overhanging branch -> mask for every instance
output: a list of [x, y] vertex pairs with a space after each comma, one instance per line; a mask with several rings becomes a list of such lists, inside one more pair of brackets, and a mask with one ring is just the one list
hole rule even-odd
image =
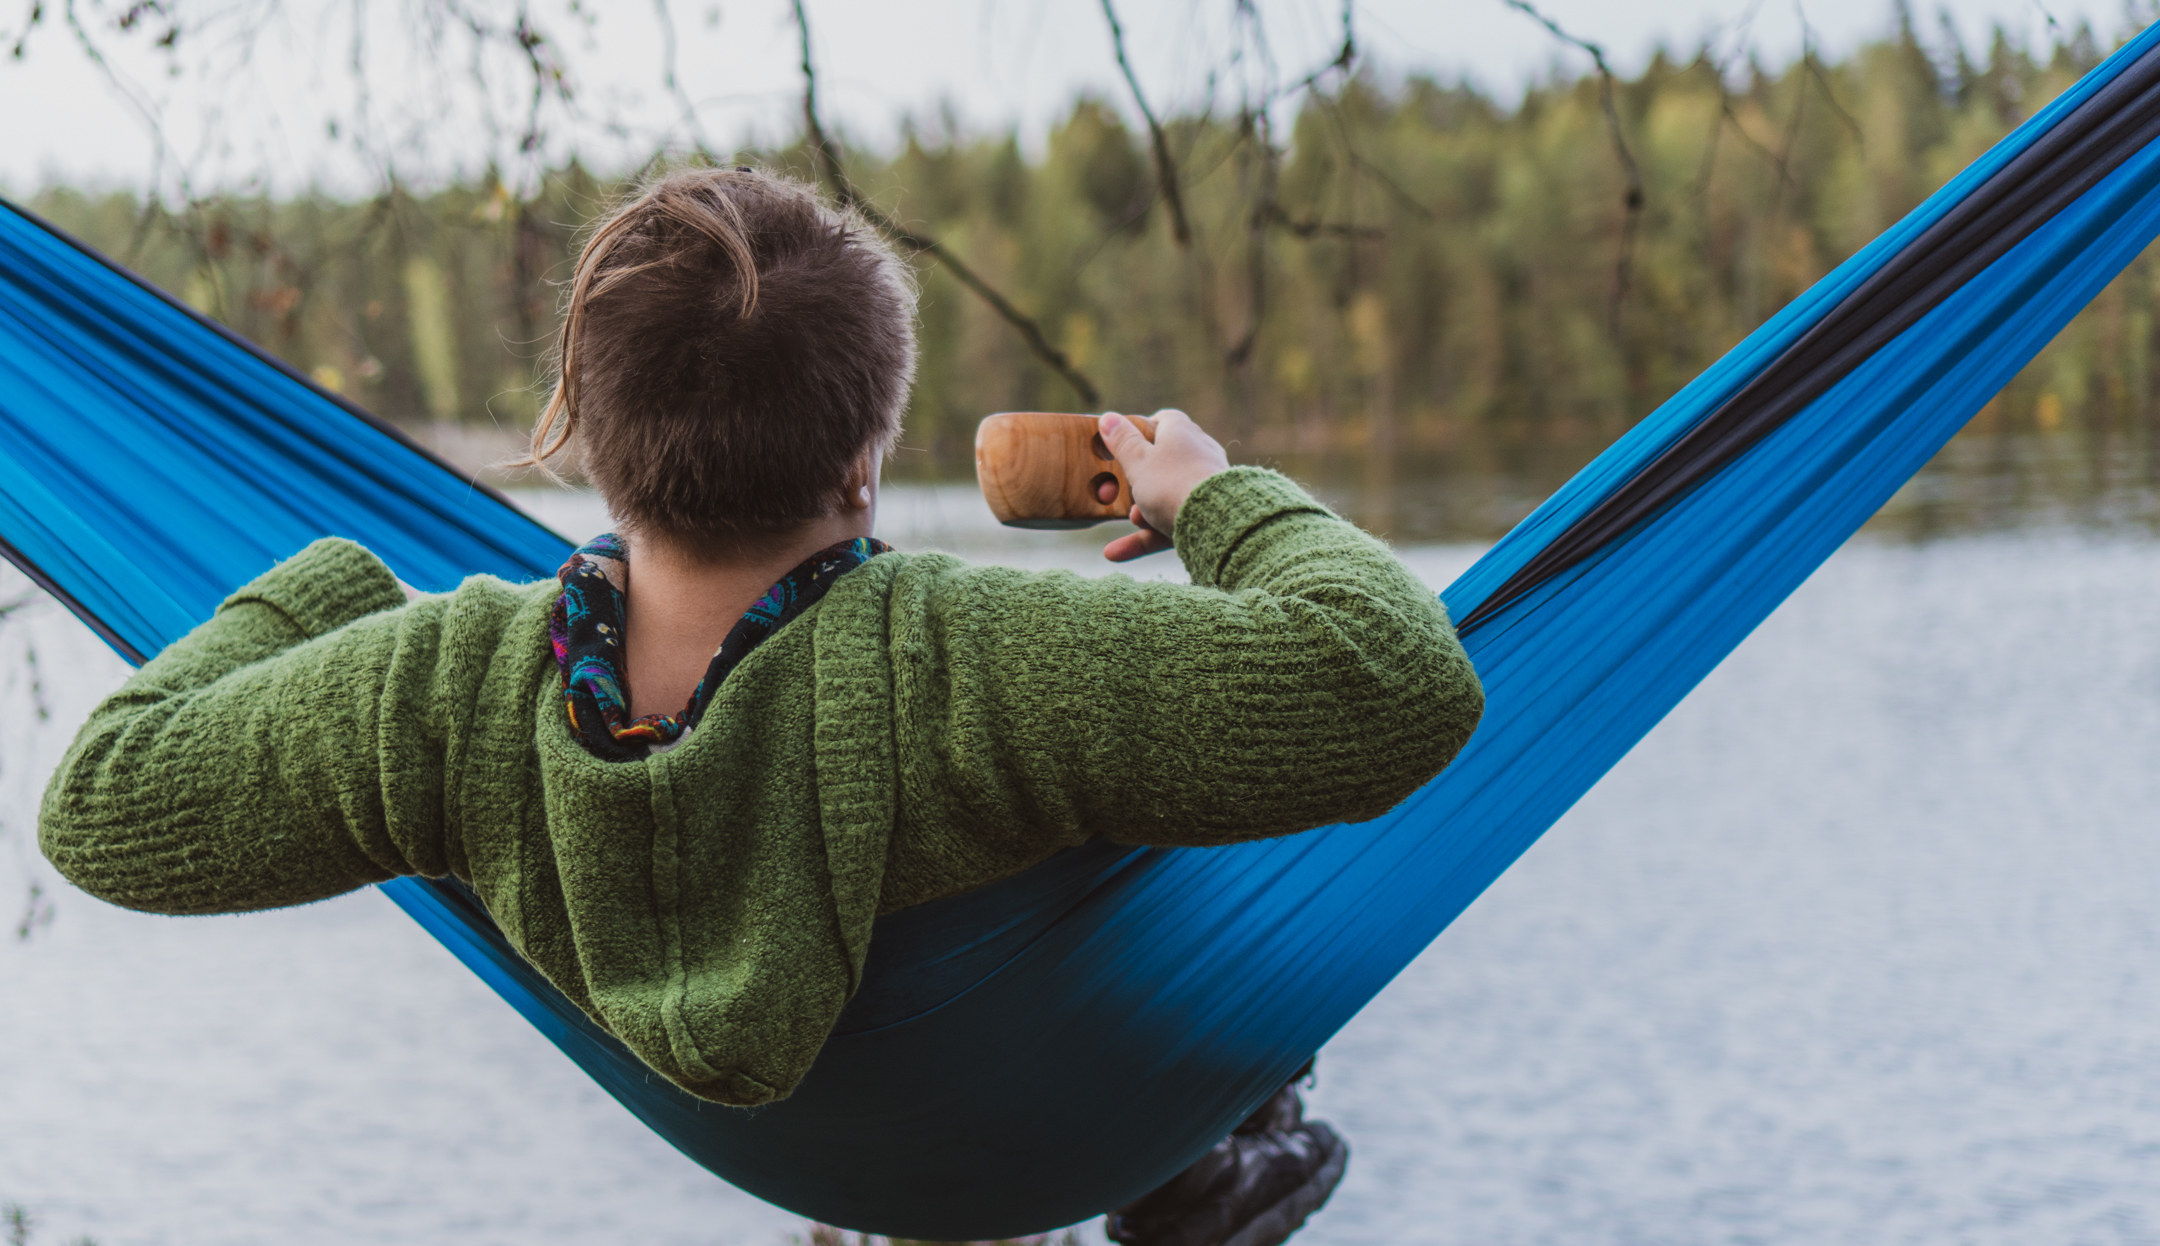
[[1148, 128], [1152, 153], [1161, 196], [1170, 215], [1174, 238], [1181, 247], [1190, 248], [1193, 236], [1180, 191], [1178, 170], [1164, 129], [1148, 102], [1128, 57], [1123, 29], [1111, 0], [1101, 0], [1101, 6], [1111, 32], [1115, 57], [1136, 104]]
[[1620, 310], [1630, 286], [1634, 243], [1646, 202], [1644, 180], [1639, 165], [1625, 137], [1616, 99], [1617, 81], [1601, 45], [1572, 34], [1526, 0], [1500, 0], [1503, 4], [1533, 19], [1560, 40], [1590, 55], [1600, 79], [1600, 100], [1614, 151], [1623, 171], [1624, 181], [1622, 238], [1615, 269], [1610, 311], [1613, 328], [1618, 329]]
[[821, 123], [817, 102], [817, 78], [804, 0], [793, 0], [793, 11], [800, 35], [801, 69], [804, 77], [803, 124], [818, 175], [841, 201], [891, 240], [915, 254], [930, 256], [987, 305], [1017, 333], [1029, 350], [1073, 389], [1084, 407], [1096, 408], [1101, 402], [1099, 390], [1045, 334], [1039, 324], [937, 240], [900, 224], [860, 194], [848, 178], [835, 147]]

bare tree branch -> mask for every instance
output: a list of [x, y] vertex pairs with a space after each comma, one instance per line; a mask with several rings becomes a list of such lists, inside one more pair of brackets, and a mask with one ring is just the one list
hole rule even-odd
[[1265, 112], [1247, 112], [1241, 124], [1250, 134], [1251, 147], [1259, 154], [1250, 214], [1247, 219], [1247, 269], [1248, 303], [1245, 329], [1224, 352], [1225, 364], [1234, 370], [1248, 363], [1266, 319], [1269, 289], [1267, 282], [1267, 242], [1271, 232], [1280, 231], [1302, 240], [1326, 237], [1355, 240], [1385, 239], [1386, 231], [1376, 226], [1327, 221], [1314, 217], [1292, 217], [1279, 203], [1277, 188], [1281, 153], [1273, 144], [1270, 123]]
[[[1286, 98], [1316, 85], [1320, 79], [1333, 72], [1341, 71], [1346, 73], [1353, 67], [1358, 55], [1354, 29], [1354, 0], [1344, 0], [1341, 10], [1342, 41], [1335, 57], [1274, 95], [1275, 99]], [[1252, 0], [1243, 0], [1247, 5]]]
[[1247, 230], [1247, 269], [1248, 301], [1245, 331], [1224, 353], [1225, 364], [1235, 370], [1248, 363], [1264, 323], [1267, 306], [1267, 243], [1269, 230], [1284, 214], [1277, 199], [1279, 154], [1274, 145], [1268, 116], [1264, 107], [1256, 112], [1248, 110], [1242, 118], [1242, 131], [1257, 149], [1259, 166]]
[[[1225, 365], [1235, 373], [1249, 362], [1266, 317], [1268, 302], [1268, 241], [1273, 218], [1281, 214], [1277, 193], [1280, 154], [1273, 141], [1270, 108], [1276, 96], [1276, 63], [1267, 41], [1265, 27], [1254, 0], [1233, 0], [1233, 11], [1265, 69], [1264, 89], [1256, 106], [1248, 95], [1241, 109], [1234, 153], [1256, 152], [1258, 166], [1252, 177], [1252, 204], [1246, 219], [1246, 257], [1247, 304], [1244, 330], [1223, 353]], [[1233, 64], [1243, 58], [1242, 45], [1233, 51]]]
[[[1093, 245], [1069, 270], [1074, 276], [1086, 269], [1111, 241], [1124, 231], [1136, 225], [1161, 202], [1160, 185], [1151, 180], [1148, 194], [1113, 222], [1108, 223]], [[1234, 138], [1221, 144], [1220, 150], [1206, 163], [1195, 168], [1190, 161], [1184, 167], [1183, 180], [1189, 185], [1198, 185], [1205, 182], [1226, 162], [1239, 155], [1244, 149], [1245, 144], [1243, 138]]]
[[1834, 112], [1853, 134], [1856, 144], [1865, 147], [1865, 134], [1860, 124], [1838, 98], [1820, 60], [1810, 46], [1804, 53], [1803, 62], [1817, 83], [1821, 93]]
[[1816, 52], [1816, 39], [1803, 5], [1795, 1], [1795, 13], [1800, 23], [1803, 37], [1802, 57], [1803, 65], [1814, 77], [1824, 97], [1833, 110], [1851, 131], [1857, 144], [1865, 148], [1865, 136], [1860, 124], [1839, 100]]
[[1387, 237], [1386, 228], [1373, 225], [1328, 221], [1313, 217], [1293, 218], [1277, 205], [1267, 218], [1267, 223], [1300, 239], [1320, 237], [1372, 240], [1380, 240]]
[[[1707, 37], [1694, 65], [1707, 69], [1718, 100], [1718, 113], [1713, 117], [1705, 143], [1704, 156], [1688, 198], [1701, 206], [1704, 254], [1709, 252], [1708, 194], [1713, 179], [1723, 131], [1729, 123], [1739, 132], [1743, 140], [1767, 158], [1775, 160], [1774, 154], [1747, 132], [1732, 108], [1728, 77], [1732, 59], [1748, 49], [1752, 27], [1765, 0], [1754, 0], [1735, 27], [1737, 35], [1726, 53], [1714, 55], [1714, 42]], [[1780, 177], [1788, 176], [1786, 170], [1780, 167]]]
[[1734, 26], [1735, 36], [1730, 47], [1723, 55], [1713, 55], [1714, 41], [1707, 36], [1695, 62], [1709, 71], [1718, 100], [1719, 113], [1713, 118], [1706, 142], [1705, 156], [1690, 198], [1705, 201], [1713, 174], [1723, 129], [1729, 123], [1741, 132], [1741, 136], [1765, 156], [1770, 155], [1740, 124], [1732, 109], [1728, 77], [1732, 60], [1750, 48], [1752, 28], [1764, 4], [1764, 0], [1754, 0]]
[[900, 225], [875, 207], [857, 198], [853, 204], [874, 226], [915, 253], [929, 255], [1008, 323], [1036, 356], [1060, 376], [1074, 391], [1084, 408], [1096, 408], [1102, 399], [1094, 383], [1072, 363], [1068, 355], [1049, 341], [1037, 321], [1020, 310], [940, 242]]
[[[14, 928], [14, 935], [18, 941], [28, 942], [41, 930], [51, 926], [55, 916], [54, 906], [39, 882], [32, 881], [27, 888], [24, 912]], [[26, 1240], [18, 1236], [15, 1240]]]
[[556, 54], [553, 41], [534, 20], [527, 5], [520, 3], [508, 25], [497, 24], [467, 8], [463, 0], [437, 0], [445, 14], [463, 27], [473, 40], [471, 77], [484, 94], [486, 76], [481, 61], [489, 44], [499, 44], [517, 49], [532, 77], [525, 120], [517, 147], [521, 154], [538, 154], [542, 143], [541, 113], [550, 98], [567, 104], [573, 98], [567, 66]]
[[42, 670], [35, 645], [25, 643], [25, 660], [30, 676], [29, 688], [35, 718], [41, 723], [50, 721], [52, 717], [51, 707], [47, 699]]
[[717, 159], [706, 140], [698, 106], [681, 83], [677, 70], [678, 35], [669, 0], [653, 0], [663, 39], [663, 85], [681, 108], [682, 123], [688, 132], [696, 154], [709, 162], [717, 163]]
[[1630, 286], [1634, 246], [1646, 200], [1643, 175], [1625, 137], [1616, 99], [1616, 80], [1601, 45], [1572, 34], [1526, 0], [1500, 0], [1504, 4], [1533, 19], [1560, 40], [1590, 55], [1600, 79], [1600, 100], [1608, 125], [1610, 138], [1625, 179], [1622, 237], [1616, 264], [1610, 311], [1611, 326], [1618, 331], [1620, 311]]
[[1128, 57], [1123, 29], [1111, 0], [1101, 0], [1101, 6], [1111, 32], [1116, 60], [1147, 126], [1162, 199], [1170, 215], [1174, 237], [1180, 246], [1190, 249], [1193, 236], [1180, 191], [1177, 165], [1170, 151], [1166, 133], [1147, 100]]
[[1772, 165], [1776, 173], [1780, 194], [1785, 186], [1797, 187], [1798, 183], [1789, 166], [1790, 147], [1799, 122], [1800, 115], [1804, 112], [1805, 82], [1800, 85], [1800, 96], [1796, 104], [1795, 117], [1789, 124], [1787, 136], [1778, 150], [1774, 150], [1752, 135], [1732, 107], [1729, 95], [1720, 95], [1721, 117], [1742, 140]]
[[27, 0], [24, 9], [24, 20], [22, 28], [17, 33], [8, 53], [12, 59], [21, 60], [26, 56], [28, 38], [42, 22], [46, 12], [43, 0]]
[[848, 179], [835, 149], [820, 121], [816, 95], [817, 79], [812, 51], [810, 28], [803, 0], [791, 0], [800, 38], [801, 68], [804, 77], [803, 118], [805, 133], [820, 179], [828, 184], [844, 205], [857, 212], [875, 228], [916, 255], [929, 255], [1012, 327], [1031, 351], [1074, 389], [1084, 407], [1093, 408], [1101, 403], [1100, 393], [1092, 381], [1073, 364], [1070, 358], [1050, 341], [1037, 321], [1021, 310], [937, 240], [903, 226], [861, 195]]
[[1346, 140], [1345, 153], [1351, 164], [1370, 176], [1402, 206], [1425, 221], [1434, 221], [1439, 218], [1437, 213], [1398, 182], [1390, 172], [1365, 157], [1353, 147], [1349, 147]]
[[[1240, 113], [1237, 149], [1249, 146], [1258, 152], [1258, 167], [1253, 178], [1252, 205], [1247, 217], [1247, 272], [1248, 304], [1245, 331], [1223, 352], [1226, 365], [1234, 370], [1248, 363], [1266, 319], [1269, 298], [1267, 248], [1271, 233], [1279, 231], [1306, 241], [1319, 236], [1367, 240], [1386, 236], [1378, 227], [1328, 222], [1315, 217], [1293, 218], [1281, 205], [1278, 195], [1281, 152], [1273, 141], [1271, 108], [1281, 100], [1313, 88], [1327, 75], [1352, 71], [1358, 54], [1354, 22], [1354, 0], [1344, 0], [1341, 10], [1342, 41], [1333, 57], [1286, 87], [1273, 83], [1274, 61], [1267, 44], [1264, 24], [1254, 0], [1235, 0], [1235, 11], [1243, 21], [1268, 70], [1269, 81], [1257, 104], [1249, 99]], [[1346, 126], [1342, 127], [1343, 146], [1356, 159]], [[1413, 207], [1429, 216], [1429, 211], [1413, 200]]]
[[1767, 218], [1774, 226], [1778, 221], [1784, 205], [1787, 188], [1798, 189], [1798, 183], [1790, 171], [1790, 162], [1806, 113], [1808, 79], [1803, 77], [1797, 81], [1792, 113], [1779, 148], [1773, 159], [1779, 175], [1773, 190]]
[[855, 195], [841, 169], [821, 123], [817, 97], [818, 80], [812, 50], [811, 31], [803, 0], [792, 0], [792, 9], [798, 29], [800, 44], [800, 68], [804, 84], [802, 106], [805, 135], [810, 142], [812, 159], [819, 178], [831, 184], [844, 201], [854, 207]]
[[[62, 10], [63, 20], [83, 53], [105, 79], [110, 87], [125, 98], [128, 104], [138, 115], [150, 133], [161, 164], [170, 154], [184, 200], [195, 198], [187, 167], [169, 141], [159, 110], [141, 91], [114, 68], [82, 19], [76, 0], [67, 0]], [[158, 46], [170, 51], [175, 41], [175, 31], [169, 31], [158, 40]], [[33, 25], [42, 14], [42, 4], [34, 5], [30, 16]], [[21, 55], [21, 46], [18, 42], [16, 53]]]
[[1350, 122], [1336, 100], [1325, 94], [1317, 94], [1314, 98], [1334, 125], [1344, 157], [1352, 167], [1370, 177], [1406, 210], [1428, 222], [1439, 220], [1437, 212], [1405, 187], [1384, 167], [1364, 156], [1357, 147], [1352, 134]]

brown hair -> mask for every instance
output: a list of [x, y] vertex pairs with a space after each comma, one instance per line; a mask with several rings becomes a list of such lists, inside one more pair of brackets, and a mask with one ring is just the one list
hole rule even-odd
[[558, 384], [533, 434], [529, 464], [541, 465], [576, 439], [580, 465], [624, 527], [702, 550], [784, 531], [836, 512], [856, 463], [872, 446], [894, 441], [915, 368], [914, 289], [905, 266], [864, 222], [829, 205], [809, 185], [744, 167], [677, 170], [657, 179], [599, 223], [581, 251], [558, 337]]

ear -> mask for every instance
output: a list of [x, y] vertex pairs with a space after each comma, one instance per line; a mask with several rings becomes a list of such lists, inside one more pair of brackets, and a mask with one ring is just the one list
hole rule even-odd
[[859, 458], [850, 474], [846, 487], [845, 502], [850, 509], [867, 510], [873, 506], [882, 462], [882, 447], [872, 446]]

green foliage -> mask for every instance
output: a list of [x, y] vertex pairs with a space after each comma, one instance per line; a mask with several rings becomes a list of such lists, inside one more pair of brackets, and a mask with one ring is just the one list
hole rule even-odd
[[[1100, 101], [1080, 100], [1034, 159], [1007, 137], [909, 136], [895, 153], [848, 157], [854, 181], [897, 220], [941, 240], [1039, 323], [1118, 410], [1181, 406], [1236, 440], [1241, 457], [1362, 462], [1383, 481], [1399, 460], [1504, 485], [1474, 529], [1503, 523], [2074, 80], [2099, 57], [2088, 34], [2040, 55], [1998, 36], [1983, 59], [1926, 48], [1909, 29], [1836, 62], [1733, 69], [1661, 56], [1616, 92], [1624, 133], [1641, 168], [1646, 199], [1634, 221], [1595, 79], [1547, 82], [1510, 109], [1470, 88], [1418, 78], [1390, 87], [1362, 78], [1306, 101], [1273, 156], [1240, 118], [1186, 117], [1169, 123], [1197, 243], [1181, 250], [1159, 210], [1144, 138]], [[366, 202], [217, 198], [171, 214], [122, 197], [49, 190], [35, 201], [40, 211], [361, 404], [396, 419], [527, 423], [536, 412], [560, 289], [582, 228], [619, 188], [571, 166], [522, 199], [491, 180], [416, 197], [397, 189]], [[2141, 259], [1980, 417], [1981, 427], [2151, 445], [2157, 266]], [[1073, 392], [981, 301], [929, 263], [922, 266], [922, 366], [898, 473], [965, 473], [976, 420], [992, 410], [1072, 408]], [[799, 150], [755, 157], [808, 173]]]
[[[31, 1246], [37, 1221], [27, 1208], [20, 1204], [11, 1202], [0, 1204], [0, 1234], [4, 1234], [5, 1246]], [[79, 1236], [69, 1241], [68, 1246], [96, 1246], [95, 1241], [87, 1236]]]

